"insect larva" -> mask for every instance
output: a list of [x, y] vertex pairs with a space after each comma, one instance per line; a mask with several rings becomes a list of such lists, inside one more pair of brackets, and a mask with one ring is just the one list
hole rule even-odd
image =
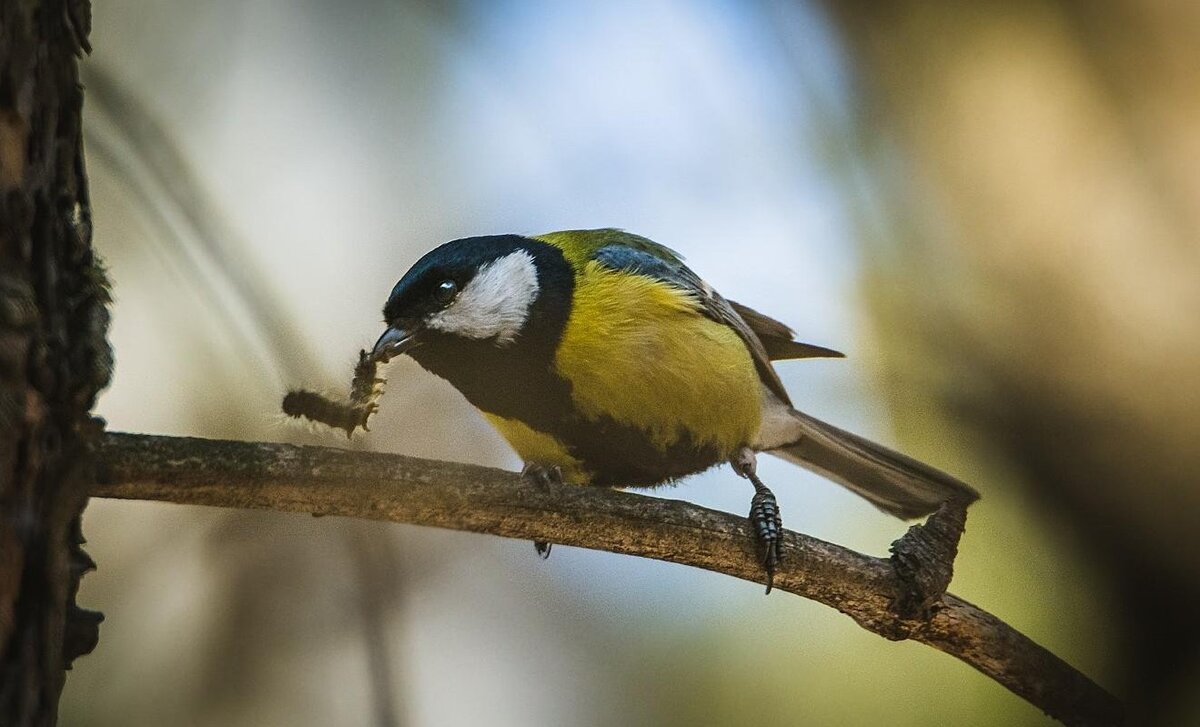
[[303, 417], [326, 425], [333, 428], [345, 430], [350, 437], [354, 429], [365, 423], [364, 413], [351, 404], [332, 400], [315, 392], [301, 389], [289, 391], [282, 400], [282, 411], [289, 416], [298, 418]]
[[378, 410], [378, 400], [382, 393], [385, 380], [376, 376], [377, 365], [369, 353], [362, 349], [351, 381], [350, 402], [336, 401], [314, 392], [301, 389], [289, 391], [282, 400], [282, 410], [286, 415], [297, 418], [302, 417], [324, 424], [333, 428], [345, 430], [349, 438], [357, 427], [369, 432], [367, 424], [370, 416]]
[[[377, 364], [375, 358], [365, 350], [360, 350], [359, 360], [355, 368], [351, 386], [351, 400], [352, 404], [366, 411], [367, 416], [374, 413], [378, 408], [377, 402], [382, 393], [385, 380], [376, 376]], [[363, 423], [365, 428], [365, 417]]]

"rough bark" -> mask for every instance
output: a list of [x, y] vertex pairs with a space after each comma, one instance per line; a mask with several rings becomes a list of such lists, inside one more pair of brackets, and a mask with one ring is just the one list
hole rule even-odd
[[96, 394], [108, 382], [111, 358], [105, 339], [107, 290], [92, 255], [90, 220], [81, 144], [82, 90], [78, 83], [77, 56], [86, 51], [91, 9], [86, 0], [0, 1], [0, 724], [17, 727], [55, 723], [58, 698], [71, 660], [95, 647], [100, 616], [74, 605], [80, 576], [94, 565], [82, 551], [79, 519], [87, 498], [91, 444], [98, 429], [88, 415]]
[[[111, 433], [100, 448], [96, 496], [346, 516], [411, 523], [591, 548], [679, 563], [761, 583], [764, 577], [746, 518], [675, 501], [598, 488], [529, 485], [512, 473], [474, 466], [328, 448]], [[1121, 722], [1120, 703], [1085, 676], [996, 617], [950, 594], [928, 610], [928, 619], [904, 618], [896, 601], [908, 591], [888, 559], [867, 556], [797, 533], [786, 531], [782, 549], [784, 560], [775, 575], [775, 588], [821, 602], [848, 615], [866, 629], [892, 640], [913, 639], [955, 656], [1068, 725], [1109, 725]]]

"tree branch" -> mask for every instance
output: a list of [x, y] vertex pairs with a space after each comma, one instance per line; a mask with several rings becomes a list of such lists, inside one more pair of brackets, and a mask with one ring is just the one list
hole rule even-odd
[[[98, 451], [98, 479], [93, 496], [347, 516], [409, 523], [558, 543], [679, 563], [757, 582], [764, 578], [746, 518], [681, 502], [599, 488], [530, 486], [513, 473], [476, 466], [330, 448], [110, 433]], [[955, 656], [1067, 725], [1120, 725], [1122, 708], [1116, 699], [1066, 663], [992, 615], [948, 593], [927, 620], [902, 619], [892, 605], [903, 588], [890, 562], [790, 531], [785, 533], [782, 563], [775, 575], [775, 588], [823, 603], [849, 616], [866, 629], [892, 640], [913, 639]]]

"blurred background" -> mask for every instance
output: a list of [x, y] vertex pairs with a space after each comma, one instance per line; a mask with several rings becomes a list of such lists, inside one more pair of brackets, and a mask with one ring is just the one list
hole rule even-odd
[[[394, 281], [428, 248], [457, 236], [619, 226], [675, 247], [721, 292], [790, 323], [802, 339], [846, 351], [848, 360], [783, 363], [779, 368], [799, 408], [903, 449], [976, 485], [984, 499], [972, 508], [953, 587], [1129, 700], [1140, 724], [1200, 724], [1196, 615], [1200, 605], [1200, 324], [1200, 4], [1122, 0], [1099, 2], [619, 2], [106, 0], [95, 4], [85, 115], [97, 243], [114, 279], [116, 379], [99, 406], [111, 429], [345, 446], [517, 468], [520, 463], [454, 390], [405, 361], [394, 363], [373, 432], [352, 441], [290, 425], [276, 412], [288, 386], [344, 391], [357, 351], [380, 333], [380, 306]], [[84, 528], [100, 570], [85, 579], [80, 604], [106, 612], [100, 647], [69, 675], [62, 725], [812, 725], [1049, 724], [1037, 711], [961, 663], [920, 644], [886, 642], [820, 605], [735, 580], [661, 563], [561, 547], [541, 563], [529, 543], [381, 523], [98, 500], [88, 507]], [[906, 526], [822, 479], [772, 460], [761, 465], [791, 528], [878, 555]], [[749, 488], [725, 469], [655, 494], [743, 513]]]

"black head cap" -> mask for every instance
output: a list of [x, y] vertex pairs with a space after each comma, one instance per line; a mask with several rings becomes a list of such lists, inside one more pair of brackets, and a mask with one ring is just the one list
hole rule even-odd
[[391, 323], [403, 319], [420, 319], [442, 307], [444, 299], [439, 296], [440, 285], [450, 280], [459, 291], [465, 288], [482, 266], [520, 249], [526, 249], [535, 241], [516, 235], [497, 235], [458, 239], [444, 244], [430, 251], [417, 261], [394, 286], [383, 309], [385, 322]]

